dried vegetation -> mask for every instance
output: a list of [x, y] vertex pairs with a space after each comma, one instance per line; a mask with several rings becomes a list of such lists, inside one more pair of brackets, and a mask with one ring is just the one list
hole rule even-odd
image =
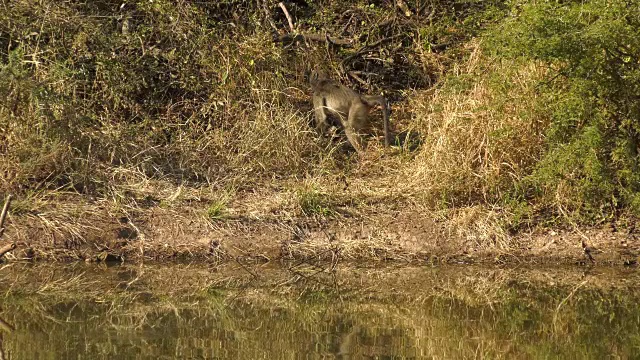
[[[0, 105], [0, 195], [15, 193], [8, 236], [23, 250], [14, 257], [96, 259], [105, 253], [117, 257], [250, 256], [321, 255], [329, 249], [349, 258], [401, 258], [422, 256], [442, 247], [449, 256], [473, 250], [511, 252], [522, 246], [512, 234], [543, 224], [599, 223], [612, 220], [631, 225], [635, 209], [632, 155], [617, 155], [622, 189], [617, 198], [611, 189], [573, 202], [578, 187], [560, 179], [591, 179], [592, 172], [550, 173], [539, 165], [549, 152], [548, 131], [558, 116], [547, 112], [558, 90], [571, 87], [556, 80], [564, 62], [497, 56], [489, 29], [502, 23], [512, 9], [502, 1], [312, 2], [285, 2], [282, 8], [272, 1], [177, 2], [160, 0], [127, 3], [106, 1], [74, 2], [18, 0], [4, 5], [0, 20], [0, 95], [7, 100]], [[392, 126], [398, 138], [395, 149], [384, 151], [375, 130], [365, 156], [355, 156], [339, 138], [323, 139], [313, 131], [304, 73], [319, 64], [329, 69], [332, 76], [362, 92], [382, 93], [393, 100]], [[262, 251], [251, 246], [258, 241], [270, 249]], [[637, 138], [632, 126], [620, 125], [631, 130], [630, 141]], [[450, 247], [442, 245], [451, 236]]]

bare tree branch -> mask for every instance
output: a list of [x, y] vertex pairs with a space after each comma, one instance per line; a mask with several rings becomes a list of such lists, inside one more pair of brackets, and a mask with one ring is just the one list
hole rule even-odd
[[325, 42], [328, 41], [334, 45], [347, 46], [351, 46], [353, 42], [352, 40], [348, 39], [337, 38], [325, 35], [317, 34], [286, 34], [278, 36], [275, 40], [277, 42], [284, 42], [307, 41]]
[[291, 32], [295, 32], [294, 27], [292, 19], [288, 11], [283, 2], [279, 2], [278, 4], [279, 6], [283, 11], [288, 21], [288, 22]]

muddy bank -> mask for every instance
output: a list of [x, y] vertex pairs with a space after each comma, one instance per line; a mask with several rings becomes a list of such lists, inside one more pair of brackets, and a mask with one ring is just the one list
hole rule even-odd
[[[108, 207], [75, 205], [73, 209], [53, 209], [41, 212], [11, 215], [3, 243], [15, 242], [18, 248], [5, 256], [9, 260], [29, 259], [53, 261], [129, 261], [175, 259], [217, 262], [244, 260], [263, 262], [298, 259], [331, 259], [336, 262], [353, 260], [366, 261], [392, 261], [412, 263], [547, 263], [592, 265], [597, 264], [636, 265], [640, 251], [640, 239], [632, 232], [609, 227], [562, 230], [539, 229], [512, 235], [499, 234], [478, 230], [457, 231], [448, 223], [436, 220], [432, 212], [416, 210], [382, 210], [371, 207], [330, 217], [293, 215], [276, 207], [262, 207], [259, 212], [240, 206], [231, 209], [224, 218], [213, 221], [202, 216], [202, 209], [195, 206], [176, 208], [154, 207], [119, 213]], [[582, 240], [592, 249], [593, 262], [589, 260], [583, 249]]]

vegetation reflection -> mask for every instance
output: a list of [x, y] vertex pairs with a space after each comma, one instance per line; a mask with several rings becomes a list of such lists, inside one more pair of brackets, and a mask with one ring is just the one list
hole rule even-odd
[[5, 358], [117, 358], [124, 359], [179, 358], [285, 358], [342, 356], [384, 358], [436, 357], [441, 358], [601, 358], [612, 355], [623, 358], [640, 357], [638, 290], [632, 285], [638, 281], [638, 273], [612, 269], [588, 273], [580, 269], [493, 269], [469, 267], [357, 269], [353, 267], [338, 267], [334, 274], [322, 273], [304, 278], [284, 267], [254, 269], [250, 272], [241, 267], [211, 267], [186, 265], [102, 266], [75, 265], [63, 268], [44, 265], [11, 264], [0, 274], [0, 285], [6, 290], [2, 308], [2, 341]]

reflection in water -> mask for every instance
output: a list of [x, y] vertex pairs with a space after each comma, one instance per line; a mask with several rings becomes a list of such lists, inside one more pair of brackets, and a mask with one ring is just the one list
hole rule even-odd
[[4, 337], [4, 333], [8, 333], [9, 334], [13, 332], [14, 328], [9, 324], [1, 318], [0, 319], [0, 360], [5, 360], [4, 345], [3, 347]]
[[79, 264], [63, 268], [40, 265], [15, 264], [0, 271], [0, 286], [5, 291], [0, 316], [16, 330], [0, 332], [6, 359], [143, 359], [372, 358], [383, 359], [406, 358], [575, 358], [640, 358], [640, 321], [638, 275], [635, 271], [604, 269], [591, 273], [575, 268], [551, 269], [494, 269], [470, 267], [412, 268], [368, 268], [339, 267], [334, 274], [314, 274], [312, 279], [281, 268], [255, 267], [250, 274], [240, 268], [195, 266], [181, 264], [107, 267]]

